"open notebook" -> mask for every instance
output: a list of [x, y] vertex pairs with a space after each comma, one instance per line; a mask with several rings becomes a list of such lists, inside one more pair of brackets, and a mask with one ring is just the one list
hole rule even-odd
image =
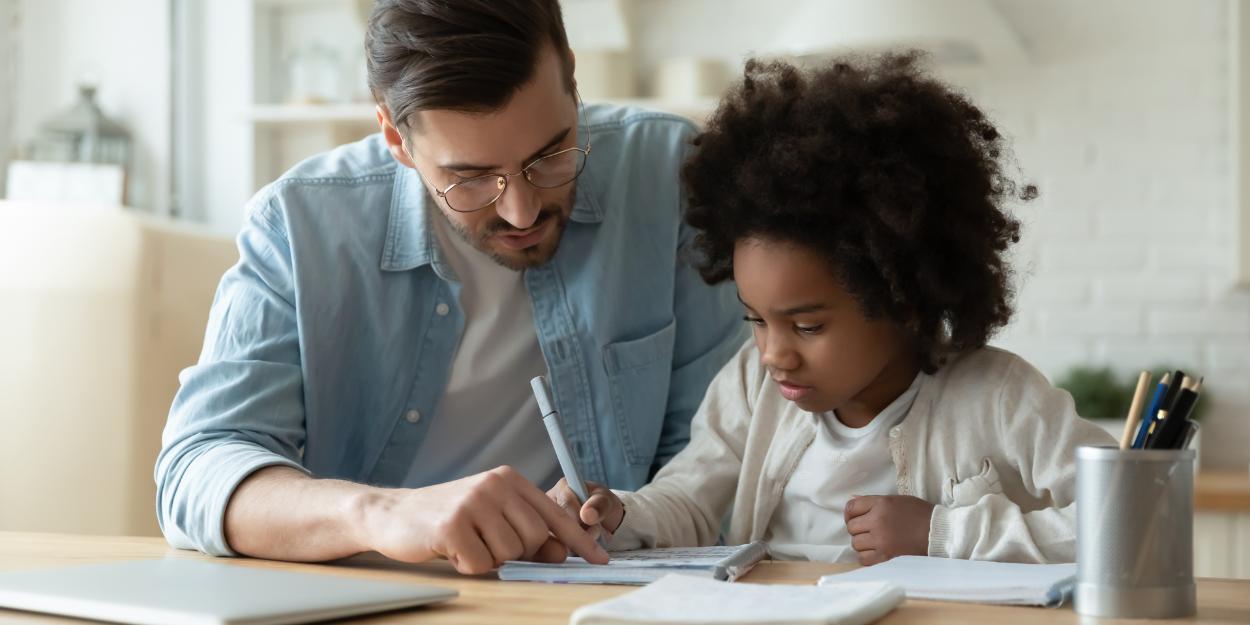
[[1004, 563], [915, 556], [901, 556], [880, 564], [841, 574], [825, 576], [820, 579], [819, 585], [853, 582], [886, 581], [903, 588], [909, 598], [1016, 605], [1060, 606], [1073, 592], [1077, 571], [1075, 564], [1032, 564]]
[[748, 571], [768, 554], [767, 546], [760, 540], [747, 545], [694, 548], [673, 548], [647, 549], [610, 553], [610, 562], [606, 565], [593, 565], [578, 557], [571, 557], [561, 564], [509, 561], [499, 569], [499, 579], [507, 581], [535, 581], [561, 583], [593, 583], [646, 584], [670, 574], [693, 576], [722, 581], [733, 581]]

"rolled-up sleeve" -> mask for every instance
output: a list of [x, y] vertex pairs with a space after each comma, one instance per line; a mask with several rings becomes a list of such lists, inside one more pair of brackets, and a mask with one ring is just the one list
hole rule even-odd
[[249, 474], [264, 466], [285, 465], [307, 472], [300, 464], [300, 452], [305, 436], [303, 388], [291, 250], [282, 221], [272, 199], [262, 196], [255, 199], [238, 240], [240, 261], [223, 276], [212, 307], [204, 345], [198, 364], [180, 373], [181, 387], [172, 405], [155, 471], [158, 518], [164, 535], [172, 546], [219, 556], [237, 555], [228, 546], [224, 532], [224, 510], [235, 488]]

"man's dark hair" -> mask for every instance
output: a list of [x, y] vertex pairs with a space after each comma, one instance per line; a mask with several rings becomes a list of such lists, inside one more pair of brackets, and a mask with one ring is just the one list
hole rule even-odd
[[387, 105], [397, 126], [410, 125], [410, 116], [420, 111], [437, 109], [481, 113], [498, 110], [507, 104], [512, 95], [534, 77], [542, 52], [551, 45], [563, 59], [566, 87], [572, 94], [572, 62], [558, 0], [378, 0], [369, 20], [365, 44], [369, 86], [376, 101]]
[[710, 119], [707, 130], [694, 139], [697, 151], [681, 170], [690, 200], [686, 221], [700, 232], [695, 243], [698, 270], [712, 284], [732, 279], [735, 242], [750, 238], [797, 243], [819, 254], [868, 319], [885, 317], [916, 331], [921, 369], [932, 374], [944, 360], [944, 351], [982, 347], [1013, 315], [1011, 270], [1003, 255], [1020, 237], [1020, 223], [1003, 211], [1006, 200], [1034, 198], [1034, 186], [1019, 186], [1004, 172], [1012, 164], [1008, 145], [989, 119], [965, 97], [922, 71], [923, 53], [912, 53], [842, 58], [806, 72], [784, 62], [748, 61], [744, 80], [733, 89]]

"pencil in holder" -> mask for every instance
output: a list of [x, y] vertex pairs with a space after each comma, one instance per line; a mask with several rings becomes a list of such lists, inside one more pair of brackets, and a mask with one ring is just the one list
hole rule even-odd
[[1196, 589], [1193, 576], [1193, 450], [1122, 450], [1106, 447], [1082, 447], [1077, 449], [1077, 549], [1078, 581], [1074, 598], [1076, 612], [1092, 616], [1124, 618], [1177, 618], [1196, 614]]

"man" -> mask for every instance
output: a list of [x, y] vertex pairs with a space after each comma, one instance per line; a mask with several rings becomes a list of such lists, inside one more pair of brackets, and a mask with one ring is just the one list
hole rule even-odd
[[170, 544], [220, 555], [242, 554], [287, 560], [325, 560], [372, 549], [407, 562], [445, 556], [463, 573], [479, 573], [514, 558], [562, 561], [568, 549], [597, 563], [607, 559], [588, 532], [542, 493], [562, 475], [529, 388], [530, 378], [546, 374], [585, 478], [617, 488], [637, 489], [688, 442], [689, 422], [710, 380], [744, 339], [732, 291], [706, 287], [682, 257], [694, 234], [682, 224], [678, 170], [695, 130], [689, 122], [659, 113], [581, 105], [557, 0], [380, 0], [370, 21], [366, 51], [382, 134], [311, 159], [260, 192], [251, 202], [239, 241], [241, 261], [222, 278], [200, 363], [183, 373], [156, 468], [159, 519]]

